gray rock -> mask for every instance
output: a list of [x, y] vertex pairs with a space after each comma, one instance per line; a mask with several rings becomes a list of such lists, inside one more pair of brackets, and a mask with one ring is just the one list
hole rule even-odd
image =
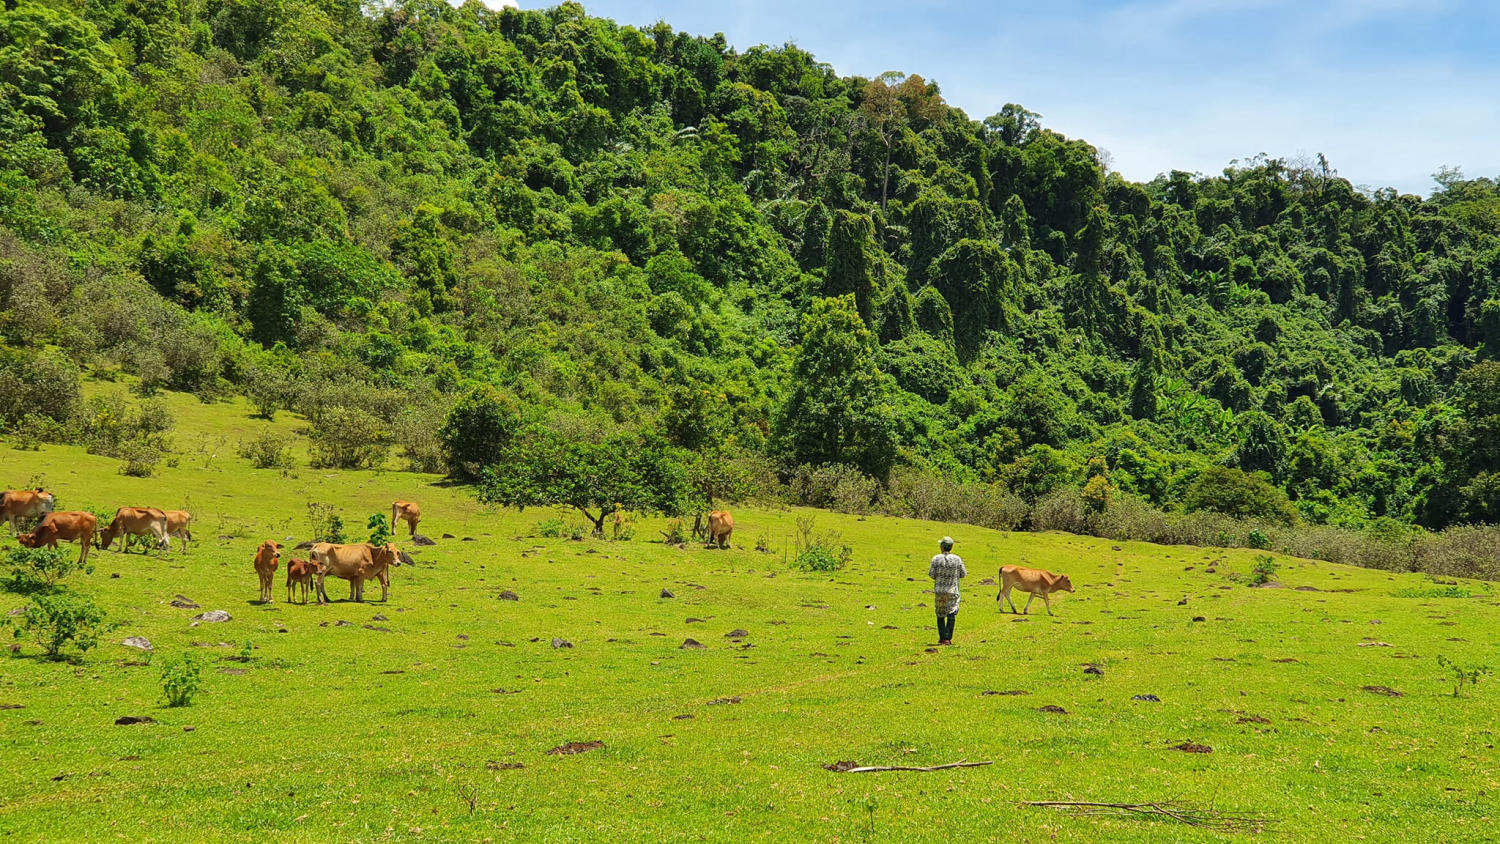
[[736, 629], [724, 635], [725, 637], [734, 640], [742, 639], [749, 635], [747, 630], [741, 629]]
[[1094, 675], [1103, 676], [1104, 672], [1099, 666], [1091, 664], [1085, 666], [1082, 673]]
[[1132, 696], [1132, 700], [1150, 702], [1160, 702], [1160, 698], [1153, 694], [1140, 694]]
[[352, 623], [345, 620], [338, 620], [334, 622], [334, 627], [350, 627], [354, 625]]
[[461, 539], [461, 541], [466, 542], [472, 542], [476, 541], [474, 537], [466, 536]]
[[573, 644], [565, 639], [554, 637], [551, 641], [551, 645], [554, 649], [573, 648]]
[[371, 621], [388, 621], [389, 619], [383, 614], [377, 614], [372, 617]]
[[114, 721], [115, 725], [152, 724], [156, 723], [153, 717], [147, 716], [121, 716]]
[[295, 547], [295, 550], [306, 550], [311, 549], [315, 542], [311, 540], [297, 544]]
[[181, 594], [177, 594], [170, 603], [172, 607], [184, 609], [200, 609], [200, 605]]
[[150, 652], [153, 650], [153, 645], [147, 638], [138, 636], [133, 636], [125, 638], [121, 643], [121, 645], [143, 651]]
[[670, 590], [663, 588], [660, 593], [660, 598], [667, 599], [674, 598], [675, 596]]
[[453, 539], [456, 537], [452, 534], [448, 533], [443, 533], [440, 538], [447, 539]]
[[519, 601], [519, 598], [517, 594], [510, 590], [504, 590], [497, 596], [499, 600], [512, 601]]
[[420, 534], [418, 534], [411, 537], [410, 542], [415, 545], [420, 546], [433, 546], [437, 544], [435, 540]]
[[198, 614], [192, 618], [193, 621], [202, 622], [225, 622], [229, 621], [233, 618], [227, 611], [221, 610], [211, 610]]
[[415, 561], [409, 553], [405, 551], [398, 551], [398, 558], [401, 564], [408, 565], [415, 565]]
[[692, 638], [686, 638], [679, 649], [706, 649], [706, 646]]

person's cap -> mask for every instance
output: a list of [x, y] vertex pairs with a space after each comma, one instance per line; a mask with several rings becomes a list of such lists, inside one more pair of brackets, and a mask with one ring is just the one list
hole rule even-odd
[[954, 546], [954, 541], [951, 537], [945, 536], [941, 538], [940, 543], [941, 546], [950, 547]]

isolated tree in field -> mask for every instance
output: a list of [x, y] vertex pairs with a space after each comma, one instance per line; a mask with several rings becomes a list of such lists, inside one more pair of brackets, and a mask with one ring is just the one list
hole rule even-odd
[[539, 426], [518, 434], [496, 463], [483, 471], [477, 495], [482, 502], [522, 508], [530, 506], [563, 506], [575, 508], [593, 524], [595, 535], [602, 535], [605, 518], [617, 509], [678, 516], [695, 511], [699, 499], [691, 481], [686, 454], [653, 433], [620, 433], [598, 442], [581, 441]]
[[778, 420], [778, 433], [796, 462], [814, 464], [851, 463], [871, 475], [884, 476], [895, 459], [896, 438], [888, 396], [888, 381], [875, 364], [872, 337], [856, 310], [853, 295], [817, 300], [802, 324], [802, 341], [793, 358], [790, 392]]

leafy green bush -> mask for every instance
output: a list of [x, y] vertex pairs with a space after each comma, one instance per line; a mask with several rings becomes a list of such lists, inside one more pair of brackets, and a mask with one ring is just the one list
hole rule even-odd
[[1443, 598], [1464, 599], [1473, 597], [1472, 592], [1459, 586], [1453, 585], [1445, 586], [1421, 587], [1405, 587], [1392, 593], [1394, 597], [1425, 599]]
[[1271, 581], [1279, 568], [1278, 564], [1271, 555], [1257, 555], [1250, 575], [1249, 582], [1251, 586], [1259, 586]]
[[366, 528], [370, 530], [369, 544], [380, 548], [391, 541], [393, 534], [387, 516], [380, 512], [369, 517]]
[[374, 469], [382, 467], [389, 452], [390, 444], [386, 426], [371, 413], [363, 409], [344, 407], [335, 407], [327, 410], [312, 426], [310, 433], [312, 466], [316, 468], [360, 469]]
[[190, 652], [183, 652], [175, 659], [163, 661], [160, 677], [163, 691], [169, 706], [174, 707], [188, 706], [200, 688], [201, 682], [201, 665], [197, 657]]
[[564, 531], [564, 523], [562, 519], [554, 518], [539, 522], [536, 526], [536, 530], [539, 536], [546, 538], [558, 538], [562, 536]]
[[460, 399], [449, 412], [438, 434], [444, 458], [450, 471], [462, 478], [478, 478], [484, 469], [497, 463], [520, 427], [520, 414], [514, 400], [489, 385], [474, 388]]
[[805, 571], [827, 572], [841, 570], [847, 561], [844, 557], [820, 545], [813, 545], [803, 550], [792, 563], [793, 567]]
[[840, 571], [852, 557], [852, 549], [842, 541], [842, 535], [836, 531], [816, 532], [815, 527], [815, 517], [811, 515], [797, 518], [793, 546], [794, 556], [790, 566], [805, 571]]
[[86, 574], [92, 573], [93, 565], [80, 564], [77, 557], [70, 549], [30, 548], [19, 547], [8, 552], [6, 562], [11, 570], [6, 586], [9, 591], [25, 594], [53, 591], [65, 577], [80, 571]]
[[81, 653], [86, 652], [97, 645], [102, 635], [116, 626], [107, 621], [106, 613], [84, 594], [68, 591], [58, 591], [35, 596], [18, 621], [14, 619], [8, 620], [17, 639], [28, 635], [53, 659], [61, 659], [63, 650], [71, 643]]
[[1462, 685], [1476, 686], [1481, 676], [1492, 673], [1492, 668], [1484, 665], [1476, 666], [1464, 666], [1454, 662], [1443, 655], [1438, 655], [1437, 660], [1439, 666], [1448, 670], [1453, 677], [1455, 682], [1453, 697], [1459, 697]]
[[254, 439], [241, 442], [237, 451], [240, 457], [249, 461], [256, 469], [290, 469], [296, 464], [289, 450], [289, 438], [269, 430]]
[[341, 518], [331, 505], [315, 502], [309, 502], [307, 506], [308, 514], [307, 518], [315, 541], [337, 543], [345, 542], [344, 526]]
[[1247, 536], [1247, 547], [1259, 550], [1268, 550], [1271, 546], [1271, 539], [1263, 530], [1257, 527], [1252, 529]]

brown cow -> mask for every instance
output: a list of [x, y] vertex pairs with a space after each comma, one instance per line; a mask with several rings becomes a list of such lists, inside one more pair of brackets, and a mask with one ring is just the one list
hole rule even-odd
[[418, 523], [421, 517], [420, 507], [415, 502], [401, 501], [394, 501], [392, 508], [391, 528], [393, 535], [400, 521], [404, 520], [408, 525], [411, 536], [415, 536]]
[[315, 544], [312, 549], [312, 562], [318, 567], [316, 589], [320, 604], [329, 602], [324, 584], [325, 577], [330, 575], [348, 580], [351, 585], [350, 600], [363, 602], [364, 582], [372, 578], [377, 579], [382, 587], [382, 601], [388, 601], [389, 579], [389, 567], [399, 565], [399, 552], [393, 543], [378, 547], [367, 543], [343, 545], [324, 542]]
[[[157, 548], [170, 548], [170, 541], [167, 537], [168, 520], [165, 512], [156, 508], [120, 507], [111, 522], [101, 533], [101, 548], [108, 549], [114, 539], [124, 536], [148, 535], [154, 538]], [[128, 543], [122, 542], [121, 548], [122, 552], [128, 553]]]
[[299, 558], [294, 558], [288, 561], [286, 582], [288, 594], [288, 603], [293, 602], [294, 586], [300, 587], [301, 603], [306, 604], [308, 593], [312, 587], [313, 578], [317, 570], [315, 563]]
[[33, 532], [17, 536], [21, 545], [30, 548], [47, 547], [56, 549], [58, 541], [79, 541], [81, 548], [80, 565], [86, 562], [97, 527], [97, 517], [87, 511], [65, 511], [49, 513]]
[[24, 521], [43, 518], [53, 511], [55, 500], [54, 495], [39, 488], [34, 490], [10, 490], [0, 493], [0, 518], [9, 522], [13, 535], [19, 535]]
[[260, 602], [267, 605], [273, 601], [272, 594], [274, 580], [274, 574], [279, 562], [281, 544], [267, 539], [259, 546], [254, 559], [254, 566], [260, 580]]
[[716, 545], [721, 549], [729, 547], [729, 542], [734, 526], [733, 518], [728, 511], [711, 511], [708, 515], [708, 545]]
[[181, 549], [183, 553], [187, 552], [189, 542], [192, 538], [190, 530], [191, 515], [188, 511], [180, 510], [165, 510], [164, 514], [166, 518], [166, 524], [165, 533], [168, 538], [168, 547], [170, 547], [170, 537], [177, 537], [181, 542]]
[[1075, 592], [1073, 586], [1068, 576], [1055, 574], [1048, 571], [1012, 565], [1005, 565], [1000, 570], [1001, 588], [996, 601], [1003, 599], [1010, 605], [1012, 611], [1017, 612], [1010, 596], [1012, 588], [1029, 593], [1024, 610], [1016, 614], [1028, 613], [1031, 601], [1039, 594], [1043, 597], [1049, 615], [1053, 615], [1050, 606], [1050, 593], [1057, 591]]

